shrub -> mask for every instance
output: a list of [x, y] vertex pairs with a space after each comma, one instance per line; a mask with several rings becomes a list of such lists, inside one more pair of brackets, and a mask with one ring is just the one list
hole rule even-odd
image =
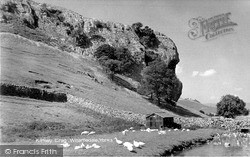
[[158, 54], [157, 54], [152, 51], [147, 51], [146, 50], [144, 60], [147, 67], [151, 61], [152, 62], [158, 58]]
[[90, 40], [94, 40], [104, 42], [106, 41], [106, 39], [100, 35], [92, 35], [90, 39]]
[[22, 97], [26, 97], [40, 100], [51, 101], [62, 102], [66, 102], [67, 100], [67, 95], [64, 93], [57, 93], [47, 92], [47, 91], [35, 88], [31, 88], [23, 86], [19, 86], [8, 84], [2, 84], [1, 82], [1, 89], [0, 94], [2, 95], [15, 96]]
[[2, 7], [0, 9], [5, 12], [8, 12], [14, 14], [14, 13], [18, 13], [18, 10], [16, 5], [18, 5], [10, 1], [9, 0], [6, 4], [2, 5]]
[[112, 73], [122, 73], [126, 72], [129, 68], [131, 66], [135, 63], [134, 62], [130, 53], [128, 49], [124, 48], [115, 48], [107, 44], [101, 45], [103, 46], [98, 47], [94, 54], [95, 57], [97, 58], [101, 65], [102, 65], [106, 68]]
[[206, 113], [202, 110], [198, 111], [203, 114], [204, 114]]
[[111, 30], [110, 29], [106, 23], [99, 21], [94, 21], [94, 24], [97, 29], [102, 29], [106, 28], [107, 30]]
[[87, 48], [91, 46], [92, 44], [92, 42], [91, 41], [85, 33], [80, 33], [82, 34], [77, 34], [75, 38], [76, 40], [76, 46], [78, 46], [82, 48]]
[[246, 106], [245, 102], [238, 97], [236, 96], [230, 95], [226, 95], [221, 98], [220, 102], [217, 103], [217, 113], [219, 116], [223, 116], [229, 118], [234, 118], [239, 115], [248, 115], [249, 113], [249, 111], [244, 107]]
[[160, 42], [157, 38], [153, 30], [147, 26], [146, 25], [143, 29], [142, 26], [143, 26], [142, 23], [138, 22], [133, 24], [132, 23], [132, 28], [139, 38], [140, 43], [147, 48], [153, 48], [151, 49], [157, 48], [158, 48], [158, 47], [160, 43]]
[[68, 23], [64, 23], [64, 25], [68, 26], [70, 28], [66, 30], [67, 34], [73, 38], [75, 40], [76, 46], [78, 46], [82, 48], [87, 48], [93, 45], [92, 44], [92, 43], [90, 39], [84, 32], [83, 28], [84, 22], [80, 23], [77, 27], [77, 28], [74, 29], [74, 27], [72, 25]]

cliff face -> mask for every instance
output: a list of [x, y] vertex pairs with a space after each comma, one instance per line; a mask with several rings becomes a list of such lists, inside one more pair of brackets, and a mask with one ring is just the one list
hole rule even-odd
[[[175, 68], [179, 61], [179, 58], [176, 46], [172, 40], [161, 33], [155, 32], [156, 37], [159, 41], [158, 47], [153, 49], [146, 48], [140, 43], [140, 39], [134, 31], [131, 26], [112, 22], [93, 19], [84, 17], [72, 11], [46, 4], [41, 4], [28, 0], [5, 0], [1, 2], [0, 31], [3, 32], [8, 32], [20, 35], [33, 40], [43, 42], [49, 45], [56, 47], [64, 51], [78, 53], [89, 59], [93, 59], [93, 52], [100, 46], [104, 44], [108, 44], [115, 47], [126, 47], [131, 53], [135, 61], [140, 64], [144, 64], [145, 52], [149, 50], [159, 55], [171, 68]], [[175, 94], [175, 102], [179, 99], [182, 89], [182, 83], [180, 82], [174, 86], [176, 86], [174, 96]], [[137, 69], [137, 74], [140, 74], [141, 69]]]

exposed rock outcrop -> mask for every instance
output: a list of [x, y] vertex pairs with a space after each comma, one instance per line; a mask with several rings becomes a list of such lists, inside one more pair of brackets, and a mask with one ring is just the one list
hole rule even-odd
[[[0, 32], [8, 32], [20, 35], [32, 40], [39, 41], [58, 48], [64, 51], [82, 54], [84, 57], [94, 59], [93, 54], [98, 47], [104, 44], [108, 44], [114, 47], [125, 47], [130, 51], [133, 58], [137, 63], [143, 65], [145, 56], [146, 49], [152, 51], [160, 56], [170, 68], [175, 69], [176, 65], [179, 61], [179, 57], [176, 46], [172, 40], [159, 32], [154, 32], [160, 43], [156, 49], [149, 49], [141, 44], [139, 38], [132, 28], [131, 26], [118, 23], [87, 18], [72, 11], [46, 4], [42, 4], [29, 0], [5, 0], [1, 2], [0, 17], [1, 17], [0, 28]], [[176, 86], [174, 93], [175, 101], [179, 99], [182, 89], [182, 85], [180, 81]], [[136, 73], [139, 75], [142, 69], [136, 69]], [[132, 77], [133, 80], [136, 80]]]

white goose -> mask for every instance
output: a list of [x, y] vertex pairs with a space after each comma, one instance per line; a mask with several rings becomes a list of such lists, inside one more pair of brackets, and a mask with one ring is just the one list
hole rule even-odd
[[65, 141], [63, 144], [59, 144], [61, 145], [65, 148], [70, 147], [70, 144]]
[[83, 143], [79, 146], [75, 146], [74, 150], [75, 148], [76, 150], [79, 149], [85, 148], [85, 145]]
[[96, 133], [93, 131], [89, 132], [88, 135], [91, 135]]
[[93, 149], [94, 148], [98, 148], [97, 149], [101, 147], [101, 146], [98, 145], [94, 143], [95, 144], [92, 144]]
[[80, 134], [83, 135], [89, 134], [89, 131], [84, 131]]
[[134, 140], [133, 143], [133, 144], [136, 148], [140, 148], [140, 143]]
[[88, 149], [92, 148], [93, 146], [91, 144], [91, 146], [87, 144], [85, 148]]
[[126, 135], [126, 132], [130, 131], [126, 129], [123, 131], [122, 130], [122, 134], [125, 135]]
[[139, 143], [140, 146], [144, 146], [146, 144], [143, 142], [139, 142]]
[[125, 142], [123, 143], [124, 147], [126, 147], [131, 153], [133, 150], [133, 144], [129, 142]]
[[117, 144], [121, 145], [123, 142], [124, 141], [118, 140], [115, 136], [114, 140], [115, 139]]

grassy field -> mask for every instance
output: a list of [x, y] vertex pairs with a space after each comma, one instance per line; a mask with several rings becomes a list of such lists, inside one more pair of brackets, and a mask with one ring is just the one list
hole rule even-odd
[[[74, 138], [79, 139], [84, 138], [79, 134], [85, 130], [97, 132], [92, 138], [110, 139], [109, 142], [98, 142], [102, 149], [81, 150], [75, 151], [72, 146], [78, 145], [80, 142], [72, 142], [70, 148], [64, 150], [65, 154], [90, 155], [151, 155], [158, 154], [175, 144], [191, 139], [209, 136], [214, 130], [183, 132], [170, 132], [163, 136], [161, 136], [156, 133], [135, 132], [126, 136], [122, 136], [121, 131], [132, 126], [138, 129], [142, 126], [136, 123], [117, 118], [113, 118], [83, 107], [77, 104], [66, 102], [51, 102], [26, 98], [7, 96], [1, 96], [0, 104], [1, 116], [1, 122], [0, 126], [1, 132], [1, 143], [18, 144], [38, 144], [35, 140], [44, 138], [53, 139], [54, 143], [50, 144], [59, 144], [63, 141], [55, 141], [55, 139], [70, 139]], [[196, 114], [200, 116], [204, 116], [192, 107], [180, 106], [174, 110], [179, 111], [174, 113], [172, 109], [168, 110], [162, 109], [151, 103], [135, 92], [123, 88], [111, 82], [102, 71], [101, 67], [94, 61], [82, 58], [81, 56], [73, 53], [63, 52], [51, 47], [16, 36], [3, 33], [1, 35], [1, 83], [14, 84], [20, 86], [26, 86], [32, 88], [36, 88], [50, 92], [58, 92], [73, 95], [82, 98], [90, 100], [95, 104], [101, 104], [115, 109], [127, 111], [135, 113], [146, 114], [159, 111], [163, 111], [169, 114], [169, 116], [179, 116], [183, 113], [190, 116]], [[140, 140], [148, 144], [143, 149], [139, 149], [132, 154], [122, 147], [117, 145], [114, 141], [115, 136], [125, 141]]]
[[[156, 132], [150, 132], [152, 133], [138, 131], [134, 132], [128, 132], [127, 135], [123, 135], [121, 132], [111, 133], [112, 134], [90, 135], [91, 136], [82, 135], [67, 137], [40, 138], [35, 141], [28, 141], [24, 144], [32, 144], [53, 145], [58, 145], [66, 141], [70, 144], [70, 147], [64, 149], [64, 156], [94, 156], [98, 155], [107, 156], [150, 156], [163, 154], [167, 150], [171, 149], [175, 146], [181, 145], [185, 142], [189, 141], [194, 141], [198, 139], [202, 139], [205, 140], [209, 138], [214, 134], [221, 131], [220, 130], [204, 129], [201, 129], [187, 132], [175, 131], [172, 130], [163, 135], [160, 135]], [[124, 142], [133, 142], [133, 140], [145, 142], [145, 146], [140, 149], [136, 147], [134, 152], [129, 152], [126, 148], [121, 145], [117, 144], [114, 139], [116, 137]], [[74, 147], [82, 143], [86, 144], [90, 144], [96, 143], [102, 147], [98, 149], [87, 149], [89, 150], [83, 149], [75, 150]], [[14, 142], [11, 144], [22, 144], [25, 142]]]
[[83, 129], [84, 130], [94, 131], [98, 134], [109, 133], [120, 131], [133, 126], [133, 127], [140, 128], [139, 124], [133, 122], [129, 122], [118, 118], [112, 118], [107, 116], [82, 107], [76, 104], [62, 103], [49, 102], [24, 98], [4, 96], [1, 96], [1, 103], [0, 107], [1, 113], [1, 142], [5, 142], [24, 141], [34, 140], [38, 138], [47, 137], [56, 137], [54, 136], [63, 137], [74, 136], [81, 133]]

